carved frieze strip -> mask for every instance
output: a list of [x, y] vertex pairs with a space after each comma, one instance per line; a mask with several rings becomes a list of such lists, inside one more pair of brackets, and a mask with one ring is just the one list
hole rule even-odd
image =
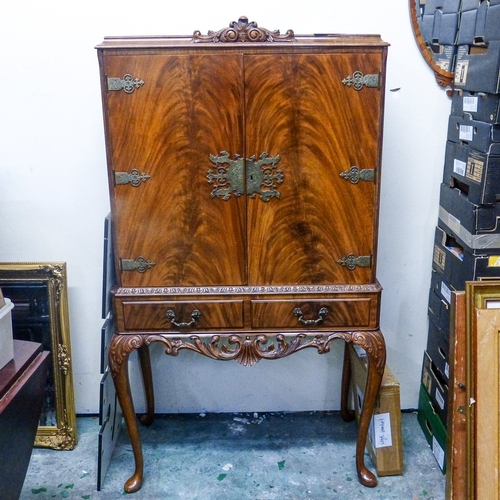
[[253, 21], [249, 22], [247, 17], [242, 16], [236, 21], [232, 21], [229, 26], [218, 31], [208, 31], [208, 35], [202, 35], [199, 30], [195, 31], [191, 41], [197, 43], [224, 43], [247, 42], [257, 42], [296, 41], [293, 30], [289, 30], [283, 35], [280, 34], [279, 30], [271, 31], [267, 29], [258, 27], [257, 23]]
[[116, 295], [197, 295], [208, 294], [223, 295], [246, 294], [288, 294], [311, 293], [375, 293], [379, 292], [383, 289], [379, 283], [369, 283], [371, 284], [347, 285], [343, 284], [335, 285], [307, 285], [285, 286], [207, 286], [185, 287], [121, 287], [116, 290]]
[[166, 355], [176, 356], [184, 349], [199, 353], [213, 359], [220, 360], [235, 360], [245, 366], [252, 366], [262, 359], [274, 360], [283, 358], [307, 348], [316, 348], [320, 355], [330, 351], [330, 342], [337, 339], [360, 346], [365, 350], [372, 361], [378, 373], [382, 374], [385, 366], [386, 351], [384, 338], [380, 330], [369, 331], [335, 332], [327, 334], [279, 334], [275, 336], [261, 335], [252, 336], [231, 334], [203, 335], [193, 335], [180, 338], [172, 335], [160, 334], [115, 335], [112, 340], [110, 348], [110, 366], [113, 377], [117, 375], [130, 353], [136, 349], [154, 342], [161, 342], [164, 346]]

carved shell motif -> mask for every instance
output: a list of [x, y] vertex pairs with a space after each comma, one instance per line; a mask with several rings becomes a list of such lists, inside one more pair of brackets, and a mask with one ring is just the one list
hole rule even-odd
[[209, 30], [207, 35], [203, 35], [198, 30], [193, 33], [192, 42], [201, 43], [211, 42], [216, 43], [220, 42], [224, 43], [233, 42], [261, 42], [288, 41], [295, 41], [293, 30], [288, 30], [285, 35], [280, 35], [279, 30], [271, 31], [264, 28], [259, 28], [256, 22], [249, 22], [247, 17], [243, 16], [236, 21], [231, 22], [228, 28], [224, 28], [216, 32]]

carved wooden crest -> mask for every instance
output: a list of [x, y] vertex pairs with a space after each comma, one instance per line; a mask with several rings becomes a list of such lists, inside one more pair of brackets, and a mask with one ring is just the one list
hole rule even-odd
[[211, 42], [216, 43], [220, 42], [224, 43], [233, 42], [261, 42], [288, 41], [295, 41], [293, 30], [289, 30], [283, 35], [280, 34], [279, 30], [271, 31], [264, 28], [259, 28], [256, 22], [249, 22], [247, 17], [243, 16], [236, 21], [231, 22], [228, 28], [224, 28], [216, 32], [209, 30], [207, 35], [202, 35], [199, 30], [194, 32], [192, 42]]

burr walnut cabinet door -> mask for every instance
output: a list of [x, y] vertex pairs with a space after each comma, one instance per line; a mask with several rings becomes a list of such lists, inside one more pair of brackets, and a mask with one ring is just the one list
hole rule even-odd
[[[288, 284], [369, 283], [375, 280], [376, 229], [378, 192], [377, 181], [359, 181], [356, 185], [340, 175], [355, 166], [360, 170], [374, 169], [377, 180], [380, 154], [383, 92], [380, 88], [365, 87], [358, 91], [341, 82], [356, 72], [379, 75], [384, 64], [382, 51], [364, 53], [354, 52], [329, 54], [313, 53], [245, 56], [246, 157], [266, 153], [271, 157], [280, 156], [276, 168], [282, 171], [282, 183], [274, 182], [279, 195], [264, 202], [258, 195], [248, 200], [249, 260], [249, 283], [254, 284]], [[337, 262], [351, 255], [367, 257], [371, 260], [371, 267], [356, 267], [351, 270]]]
[[[131, 92], [108, 90], [104, 97], [110, 177], [115, 250], [118, 282], [120, 286], [172, 286], [242, 284], [246, 282], [246, 242], [245, 197], [232, 196], [227, 201], [211, 196], [213, 186], [207, 181], [207, 174], [214, 166], [209, 155], [216, 156], [226, 150], [232, 158], [242, 154], [243, 134], [243, 68], [241, 55], [189, 54], [129, 54], [124, 56], [104, 55], [101, 62], [106, 77], [119, 78], [129, 75], [144, 82]], [[141, 177], [137, 185], [115, 183], [116, 173], [130, 173], [134, 168]], [[136, 270], [122, 270], [128, 267]]]

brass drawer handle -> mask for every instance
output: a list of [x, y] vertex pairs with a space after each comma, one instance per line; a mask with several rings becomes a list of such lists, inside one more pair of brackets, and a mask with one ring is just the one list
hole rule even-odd
[[191, 314], [191, 321], [189, 322], [180, 322], [180, 323], [176, 321], [176, 315], [174, 310], [170, 309], [166, 312], [167, 319], [168, 318], [173, 325], [179, 328], [188, 328], [194, 325], [196, 322], [201, 316], [201, 312], [198, 310], [194, 310]]
[[303, 317], [303, 313], [301, 309], [300, 308], [296, 308], [293, 310], [293, 314], [298, 317], [298, 321], [303, 324], [308, 326], [315, 325], [319, 325], [323, 322], [324, 318], [328, 315], [329, 311], [326, 307], [322, 307], [319, 311], [318, 314], [318, 318], [316, 319], [305, 320]]

